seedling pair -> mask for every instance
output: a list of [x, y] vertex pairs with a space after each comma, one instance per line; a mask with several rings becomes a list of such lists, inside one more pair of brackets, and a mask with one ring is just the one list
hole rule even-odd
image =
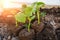
[[[25, 9], [21, 10], [23, 11], [16, 14], [18, 15], [15, 15], [16, 23], [16, 25], [18, 21], [19, 22], [26, 23], [26, 20], [30, 21], [27, 23], [29, 23], [28, 26], [28, 32], [30, 32], [30, 28], [31, 22], [35, 17], [35, 15], [36, 13], [34, 12], [37, 12], [38, 24], [40, 24], [40, 14], [41, 14], [39, 10], [40, 10], [40, 7], [43, 7], [45, 4], [42, 2], [35, 2], [33, 3], [29, 6], [23, 8]], [[33, 14], [34, 14], [34, 15], [33, 16]]]

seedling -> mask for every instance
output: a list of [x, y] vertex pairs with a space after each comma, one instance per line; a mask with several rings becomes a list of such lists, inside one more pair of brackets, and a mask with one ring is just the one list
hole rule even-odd
[[33, 3], [34, 8], [35, 7], [37, 13], [38, 23], [39, 25], [40, 23], [40, 16], [41, 12], [39, 11], [41, 7], [43, 7], [45, 4], [42, 2], [35, 2], [36, 3]]
[[40, 13], [39, 15], [40, 11], [39, 12], [40, 7], [41, 7], [45, 4], [42, 2], [36, 2], [32, 4], [30, 5], [32, 6], [24, 7], [24, 8], [21, 13], [20, 12], [16, 14], [18, 15], [15, 15], [15, 18], [17, 22], [16, 21], [16, 25], [18, 21], [19, 22], [25, 23], [27, 18], [28, 22], [29, 20], [28, 24], [29, 22], [28, 27], [28, 32], [30, 32], [30, 28], [31, 22], [35, 17], [36, 16], [32, 14], [36, 14], [34, 13], [37, 12], [38, 24], [40, 24]]
[[28, 26], [28, 30], [30, 33], [30, 27], [31, 21], [36, 17], [34, 16], [33, 15], [33, 10], [34, 12], [33, 7], [29, 6], [30, 7], [25, 8], [24, 14], [25, 14], [29, 22]]
[[[28, 30], [30, 33], [30, 26], [31, 22], [35, 17], [36, 16], [32, 16], [33, 12], [33, 8], [31, 7], [26, 7], [23, 12], [19, 13], [15, 16], [15, 19], [19, 22], [25, 23], [27, 18], [29, 22], [27, 23], [29, 23], [28, 26]], [[16, 24], [17, 24], [17, 23], [16, 22]]]

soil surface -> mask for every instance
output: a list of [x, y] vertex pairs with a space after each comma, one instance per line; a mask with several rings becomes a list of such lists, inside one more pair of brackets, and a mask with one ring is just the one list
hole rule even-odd
[[19, 34], [20, 40], [33, 40], [35, 33], [33, 29], [30, 29], [30, 32], [27, 31], [27, 29], [23, 29]]
[[39, 25], [37, 21], [36, 21], [32, 24], [32, 28], [36, 30], [34, 31], [41, 32], [44, 28], [44, 23], [42, 22], [41, 21]]
[[39, 26], [35, 17], [35, 20], [32, 21], [31, 24], [30, 32], [28, 32], [28, 31], [24, 25], [25, 24], [19, 23], [18, 22], [18, 27], [16, 27], [16, 23], [14, 17], [6, 17], [0, 16], [0, 40], [60, 40], [60, 8], [58, 7], [59, 8], [52, 7], [54, 8], [43, 8], [45, 9], [40, 8], [41, 10], [39, 11], [44, 12], [46, 12], [46, 16], [40, 20], [42, 21], [40, 22]]

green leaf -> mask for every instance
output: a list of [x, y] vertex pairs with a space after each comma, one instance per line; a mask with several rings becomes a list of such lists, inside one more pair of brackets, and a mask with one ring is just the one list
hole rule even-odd
[[42, 2], [35, 2], [34, 1], [33, 6], [37, 5], [35, 6], [44, 5], [44, 3]]
[[31, 19], [32, 20], [36, 17], [34, 16], [32, 16]]
[[26, 19], [26, 16], [22, 13], [20, 13], [16, 15], [15, 16], [16, 21], [20, 22], [25, 23]]
[[24, 12], [26, 13], [23, 13], [27, 16], [32, 16], [32, 7], [28, 7], [24, 9], [26, 10]]
[[32, 4], [35, 8], [36, 6], [36, 9], [40, 9], [39, 8], [44, 6], [45, 4], [42, 2], [35, 2]]
[[46, 13], [47, 12], [41, 12], [40, 16], [45, 17]]

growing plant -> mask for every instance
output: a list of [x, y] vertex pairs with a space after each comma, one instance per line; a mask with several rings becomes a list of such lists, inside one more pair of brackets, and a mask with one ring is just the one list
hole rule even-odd
[[[31, 7], [26, 7], [23, 12], [19, 13], [15, 16], [15, 19], [19, 22], [25, 23], [27, 18], [28, 22], [29, 20], [28, 24], [29, 22], [28, 26], [28, 30], [30, 33], [30, 27], [31, 21], [36, 17], [32, 15], [33, 11], [33, 8]], [[17, 24], [17, 23], [16, 22], [16, 24]]]
[[41, 12], [39, 11], [42, 6], [43, 8], [45, 4], [42, 2], [36, 2], [31, 5], [34, 6], [35, 10], [36, 9], [38, 21], [38, 24], [40, 24], [40, 16]]
[[31, 22], [35, 17], [36, 16], [32, 14], [36, 14], [34, 13], [37, 12], [38, 22], [39, 25], [40, 23], [40, 17], [39, 13], [41, 13], [39, 11], [40, 7], [41, 7], [45, 4], [42, 2], [36, 2], [27, 7], [22, 7], [25, 9], [21, 10], [23, 11], [16, 14], [18, 15], [15, 15], [16, 23], [16, 25], [18, 21], [19, 22], [25, 23], [27, 19], [29, 21], [28, 24], [29, 22], [28, 26], [28, 30], [30, 33], [30, 28]]

